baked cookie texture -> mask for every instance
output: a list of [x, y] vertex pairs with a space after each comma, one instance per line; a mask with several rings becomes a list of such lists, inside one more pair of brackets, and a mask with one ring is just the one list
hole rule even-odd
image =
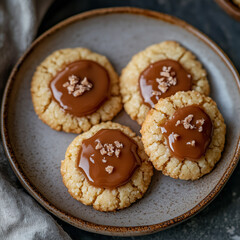
[[[55, 130], [68, 132], [79, 133], [89, 130], [92, 126], [102, 122], [111, 120], [122, 108], [121, 98], [119, 90], [119, 79], [117, 74], [110, 63], [105, 56], [95, 53], [85, 48], [75, 48], [63, 49], [56, 51], [46, 58], [37, 68], [32, 80], [31, 89], [32, 99], [35, 111], [41, 120]], [[77, 117], [65, 112], [53, 98], [49, 85], [51, 81], [57, 74], [60, 71], [67, 65], [73, 62], [86, 59], [94, 61], [103, 66], [108, 72], [110, 79], [110, 97], [95, 113], [82, 117]]]
[[[150, 110], [142, 126], [141, 132], [142, 134], [142, 139], [146, 153], [147, 153], [154, 166], [157, 170], [161, 170], [163, 174], [167, 175], [173, 178], [177, 178], [185, 180], [195, 180], [208, 173], [212, 170], [221, 157], [221, 153], [224, 147], [226, 128], [223, 117], [219, 111], [215, 102], [211, 98], [194, 91], [189, 91], [187, 92], [178, 92], [172, 96], [164, 99], [160, 99], [155, 108]], [[194, 103], [202, 107], [212, 120], [213, 130], [211, 141], [204, 155], [197, 161], [185, 160], [181, 161], [174, 157], [172, 155], [168, 147], [166, 138], [163, 135], [159, 126], [165, 123], [174, 113], [178, 109], [187, 106], [193, 105]]]
[[[64, 183], [72, 197], [86, 205], [93, 205], [94, 209], [101, 211], [113, 211], [125, 208], [132, 204], [134, 202], [142, 197], [148, 188], [153, 174], [153, 168], [151, 162], [148, 161], [148, 158], [144, 150], [140, 137], [138, 136], [127, 127], [114, 122], [106, 122], [94, 126], [88, 131], [75, 138], [66, 151], [65, 158], [61, 164], [61, 172]], [[114, 189], [109, 189], [99, 188], [89, 184], [83, 173], [78, 169], [77, 164], [78, 153], [80, 149], [83, 140], [91, 137], [102, 129], [118, 129], [134, 140], [135, 140], [138, 146], [138, 154], [142, 161], [142, 163], [140, 167], [136, 169], [130, 180], [127, 184], [121, 186]]]
[[202, 65], [191, 52], [187, 50], [178, 43], [174, 41], [165, 41], [160, 43], [149, 46], [149, 47], [133, 56], [131, 60], [128, 64], [122, 71], [120, 78], [120, 90], [122, 95], [125, 111], [129, 114], [132, 119], [137, 121], [141, 126], [150, 108], [144, 104], [140, 94], [139, 85], [139, 77], [142, 71], [147, 68], [150, 64], [162, 60], [167, 59], [171, 59], [179, 62], [192, 76], [192, 89], [204, 94], [209, 95], [210, 90], [205, 69], [203, 69]]

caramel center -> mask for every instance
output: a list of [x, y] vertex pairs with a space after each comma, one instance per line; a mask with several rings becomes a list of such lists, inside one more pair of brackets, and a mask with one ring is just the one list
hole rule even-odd
[[144, 104], [151, 108], [157, 103], [160, 98], [168, 97], [174, 94], [179, 91], [187, 91], [191, 89], [192, 85], [192, 78], [190, 74], [185, 70], [179, 62], [169, 59], [165, 59], [167, 60], [162, 60], [149, 65], [140, 75], [139, 80], [139, 85], [141, 96], [143, 100]]
[[212, 130], [212, 122], [209, 116], [205, 112], [202, 108], [196, 105], [193, 105], [181, 108], [176, 111], [170, 120], [168, 120], [165, 124], [161, 126], [161, 130], [163, 134], [167, 139], [168, 145], [171, 151], [174, 156], [181, 160], [187, 159], [195, 161], [203, 156], [211, 140]]
[[60, 106], [63, 110], [75, 116], [80, 117], [85, 116], [94, 112], [106, 101], [109, 96], [110, 86], [110, 81], [108, 73], [106, 69], [97, 63], [93, 61], [87, 60], [81, 60], [72, 63], [68, 65], [60, 72], [54, 77], [50, 84], [50, 88], [54, 99]]
[[78, 166], [85, 176], [90, 184], [97, 187], [106, 188], [115, 188], [122, 185], [126, 184], [129, 180], [133, 174], [137, 167], [139, 167], [141, 163], [141, 159], [139, 157], [137, 152], [138, 146], [135, 142], [119, 130], [113, 129], [102, 129], [89, 139], [85, 139], [82, 143], [81, 149], [79, 153], [79, 157]]

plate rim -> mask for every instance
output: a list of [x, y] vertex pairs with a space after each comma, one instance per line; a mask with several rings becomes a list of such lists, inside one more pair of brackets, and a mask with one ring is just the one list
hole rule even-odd
[[224, 0], [215, 0], [218, 5], [229, 15], [235, 19], [235, 20], [240, 21], [240, 8], [232, 2]]
[[235, 67], [229, 58], [220, 47], [207, 36], [194, 27], [179, 18], [166, 14], [150, 10], [132, 7], [111, 7], [92, 10], [75, 15], [62, 21], [51, 28], [38, 37], [30, 46], [20, 58], [15, 65], [7, 81], [3, 95], [1, 111], [1, 133], [4, 149], [11, 166], [15, 174], [23, 186], [34, 199], [50, 212], [62, 220], [76, 227], [86, 231], [107, 235], [122, 236], [134, 236], [148, 234], [163, 230], [186, 220], [198, 213], [214, 199], [222, 189], [230, 177], [238, 163], [240, 152], [240, 136], [238, 136], [238, 142], [233, 157], [230, 162], [228, 167], [219, 181], [209, 194], [193, 208], [186, 212], [172, 219], [155, 224], [148, 225], [127, 227], [117, 226], [110, 226], [97, 224], [72, 216], [69, 214], [56, 207], [44, 197], [25, 175], [18, 162], [13, 150], [9, 136], [7, 126], [9, 98], [14, 82], [14, 80], [18, 72], [24, 61], [36, 46], [44, 39], [56, 31], [74, 22], [102, 15], [111, 14], [121, 14], [119, 13], [141, 15], [164, 21], [181, 27], [197, 37], [211, 48], [221, 59], [231, 72], [238, 88], [240, 94], [240, 77]]

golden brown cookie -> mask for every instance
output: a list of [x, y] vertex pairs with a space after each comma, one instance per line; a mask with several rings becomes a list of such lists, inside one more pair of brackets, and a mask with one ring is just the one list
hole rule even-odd
[[[88, 131], [75, 138], [66, 151], [65, 158], [62, 162], [61, 167], [61, 172], [64, 183], [72, 197], [86, 205], [92, 205], [96, 210], [105, 211], [113, 211], [125, 208], [129, 206], [144, 195], [150, 183], [153, 172], [153, 167], [144, 151], [142, 143], [139, 137], [127, 127], [114, 122], [106, 122], [94, 126]], [[138, 168], [130, 168], [134, 165], [128, 165], [131, 157], [125, 157], [129, 150], [137, 152], [133, 155], [138, 157]], [[132, 143], [128, 146], [122, 138], [126, 137], [136, 145], [134, 150]], [[111, 144], [107, 143], [99, 138], [94, 138], [99, 134], [106, 138], [107, 142], [115, 141]], [[111, 137], [104, 135], [107, 130], [114, 131], [118, 131], [117, 134], [111, 134]], [[119, 140], [119, 133], [124, 134]], [[90, 144], [94, 143], [94, 148], [91, 148]], [[111, 151], [112, 144], [114, 146], [113, 153]], [[129, 176], [129, 170], [134, 169]], [[107, 184], [107, 187], [100, 187]], [[93, 137], [96, 141], [92, 142]], [[84, 166], [87, 168], [84, 171]], [[100, 178], [98, 174], [102, 175]], [[126, 176], [130, 178], [128, 180]]]
[[[191, 86], [181, 86], [180, 91], [195, 90], [208, 96], [210, 90], [206, 75], [206, 73], [201, 64], [191, 52], [187, 50], [178, 43], [173, 41], [166, 41], [158, 44], [151, 45], [144, 50], [136, 54], [122, 71], [120, 78], [120, 89], [123, 99], [124, 107], [126, 111], [132, 119], [137, 121], [141, 125], [145, 119], [146, 115], [150, 108], [150, 103], [144, 104], [141, 91], [140, 90], [145, 88], [141, 86], [140, 81], [142, 74], [148, 72], [147, 68], [161, 61], [167, 60], [170, 61], [175, 61], [174, 65], [177, 65], [173, 68], [182, 68], [180, 74], [185, 75], [183, 78], [185, 78], [189, 75], [191, 82]], [[163, 78], [167, 73], [163, 71], [164, 72], [159, 73], [164, 75], [159, 75], [158, 82], [159, 91], [151, 91], [153, 95], [163, 94], [162, 97], [166, 97], [168, 96], [163, 96], [165, 92], [171, 94], [170, 87], [174, 89], [175, 93], [178, 89], [178, 82], [173, 82], [171, 78], [167, 83], [167, 89], [165, 89], [166, 85], [166, 82], [160, 82]], [[176, 74], [178, 79], [178, 72], [171, 72], [172, 76], [176, 81], [174, 74]], [[157, 78], [153, 79], [156, 83]], [[185, 70], [187, 72], [182, 74]], [[165, 71], [168, 71], [167, 67]], [[157, 97], [161, 99], [161, 96]]]
[[[110, 63], [105, 56], [92, 52], [85, 48], [77, 48], [71, 49], [69, 48], [56, 51], [46, 58], [38, 67], [33, 77], [31, 87], [32, 99], [35, 111], [41, 120], [55, 130], [68, 132], [79, 133], [89, 130], [93, 125], [110, 120], [122, 109], [121, 97], [119, 91], [119, 81], [118, 76]], [[73, 74], [67, 75], [70, 70], [73, 72], [79, 71], [81, 76], [83, 73], [95, 78], [90, 80], [83, 75], [80, 77]], [[100, 76], [104, 80], [103, 85], [100, 80]], [[58, 86], [54, 85], [54, 81], [58, 81]], [[63, 103], [61, 97], [63, 96], [65, 98]], [[73, 105], [68, 106], [68, 103]], [[60, 80], [65, 82], [61, 83]]]
[[[155, 168], [162, 171], [162, 173], [171, 177], [187, 180], [195, 180], [208, 173], [212, 170], [221, 157], [221, 153], [224, 147], [226, 128], [223, 117], [219, 111], [216, 104], [211, 98], [194, 91], [189, 91], [187, 92], [179, 92], [172, 96], [161, 100], [155, 105], [155, 108], [150, 110], [142, 126], [141, 132], [144, 148]], [[188, 109], [189, 107], [196, 106], [202, 109], [211, 120], [207, 122], [202, 119], [202, 117], [196, 120], [194, 114], [189, 113], [180, 119], [176, 119], [176, 113], [181, 113], [182, 109]], [[211, 136], [209, 145], [206, 145], [205, 153], [197, 159], [190, 159], [187, 157], [181, 158], [171, 149], [179, 151], [183, 154], [183, 150], [185, 155], [191, 155], [191, 151], [195, 151], [196, 157], [201, 149], [200, 143], [197, 140], [203, 141], [205, 137], [208, 138], [209, 133]], [[173, 123], [169, 133], [169, 129], [166, 130], [166, 126], [169, 126], [169, 123]], [[212, 134], [208, 128], [211, 121], [212, 127]], [[167, 134], [171, 134], [171, 137], [166, 137]], [[185, 136], [180, 135], [184, 131]], [[176, 144], [179, 140], [178, 146], [172, 144]]]

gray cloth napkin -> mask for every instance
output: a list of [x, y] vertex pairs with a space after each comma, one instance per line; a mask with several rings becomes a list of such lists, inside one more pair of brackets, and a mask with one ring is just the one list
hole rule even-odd
[[[38, 240], [43, 239], [52, 240], [71, 239], [46, 211], [41, 208], [28, 194], [24, 192], [12, 171], [4, 153], [3, 147], [1, 143], [0, 150], [0, 240], [20, 240], [31, 239]], [[0, 0], [0, 91], [2, 92], [8, 76], [12, 68], [16, 61], [27, 47], [28, 47], [34, 38], [39, 24], [45, 12], [53, 0]]]

